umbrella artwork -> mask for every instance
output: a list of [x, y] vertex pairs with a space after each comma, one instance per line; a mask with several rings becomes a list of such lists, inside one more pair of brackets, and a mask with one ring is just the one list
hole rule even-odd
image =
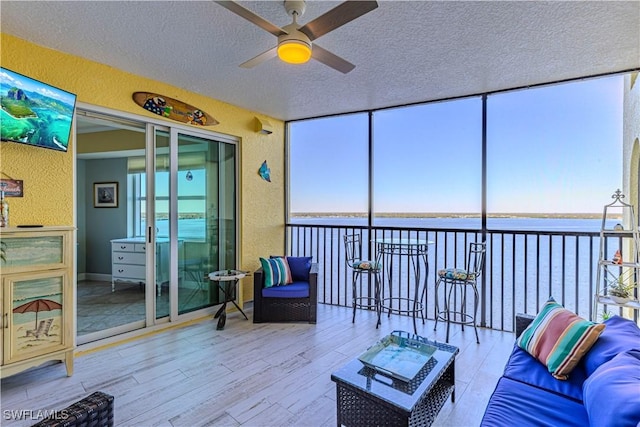
[[13, 313], [20, 313], [35, 312], [36, 317], [35, 324], [36, 329], [38, 325], [38, 313], [42, 311], [49, 311], [58, 309], [62, 309], [62, 305], [55, 301], [48, 299], [42, 299], [37, 299], [18, 306], [13, 309]]

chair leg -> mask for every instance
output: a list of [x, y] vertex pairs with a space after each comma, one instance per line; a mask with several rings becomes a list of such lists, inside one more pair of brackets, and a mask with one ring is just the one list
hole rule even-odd
[[357, 289], [356, 284], [357, 278], [357, 274], [354, 272], [352, 276], [352, 309], [353, 307], [352, 323], [355, 323], [356, 308], [357, 302]]
[[381, 324], [381, 305], [380, 284], [379, 273], [375, 273], [375, 298], [374, 303], [376, 307], [377, 321], [376, 326], [376, 330]]
[[352, 323], [355, 323], [355, 320], [357, 308], [365, 308], [370, 311], [373, 307], [375, 311], [376, 319], [376, 330], [381, 324], [382, 303], [381, 296], [381, 284], [379, 272], [366, 272], [369, 285], [369, 290], [371, 290], [371, 286], [372, 274], [375, 275], [374, 282], [373, 296], [368, 292], [366, 297], [358, 295], [358, 280], [363, 272], [354, 270], [352, 276]]
[[474, 308], [473, 321], [473, 325], [476, 337], [477, 344], [479, 344], [480, 343], [476, 324], [477, 324], [476, 320], [479, 298], [477, 287], [475, 283], [473, 283], [472, 288], [474, 292]]
[[[449, 341], [449, 336], [451, 320], [450, 318], [451, 314], [450, 306], [451, 300], [451, 293], [455, 288], [455, 283], [449, 283], [445, 282], [445, 300], [446, 320], [446, 343], [450, 342]], [[449, 285], [449, 289], [448, 296], [446, 291], [447, 284]], [[455, 313], [454, 315], [454, 321], [455, 319]]]
[[461, 331], [464, 331], [465, 322], [467, 321], [466, 310], [466, 305], [467, 287], [468, 286], [465, 285], [461, 286], [462, 293], [461, 294], [460, 317], [461, 325]]
[[[386, 281], [388, 284], [388, 288], [389, 296], [388, 298], [389, 304], [387, 308], [387, 317], [390, 318], [392, 312], [393, 300], [392, 278], [392, 268], [390, 267], [387, 271], [387, 277]], [[398, 303], [398, 308], [400, 308], [400, 303]]]
[[435, 288], [435, 294], [434, 292], [435, 300], [435, 310], [434, 314], [435, 320], [434, 329], [432, 330], [436, 331], [437, 325], [439, 318], [440, 314], [439, 309], [439, 305], [438, 290], [442, 279], [440, 278], [436, 281]]
[[[453, 323], [459, 323], [463, 332], [464, 326], [471, 324], [473, 325], [477, 343], [480, 344], [477, 328], [477, 315], [479, 300], [479, 294], [475, 283], [455, 282], [449, 282], [446, 280], [438, 279], [435, 286], [435, 320], [434, 331], [436, 330], [438, 321], [443, 320], [446, 324], [446, 337], [445, 342], [449, 343], [450, 327], [452, 321], [451, 316], [453, 316]], [[467, 286], [471, 286], [473, 293], [473, 310], [471, 315], [467, 313]], [[441, 311], [438, 296], [438, 291], [442, 281], [444, 284], [444, 293], [443, 291], [444, 306]], [[451, 308], [452, 300], [452, 293], [454, 300], [458, 295], [458, 290], [457, 286], [460, 286], [460, 297], [459, 306], [454, 302], [453, 312]]]

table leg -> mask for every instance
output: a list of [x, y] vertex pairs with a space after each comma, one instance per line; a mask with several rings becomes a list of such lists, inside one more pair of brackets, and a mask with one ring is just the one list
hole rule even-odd
[[238, 310], [244, 316], [247, 321], [248, 319], [248, 318], [244, 312], [238, 305], [235, 301], [236, 300], [231, 300], [231, 301]]
[[455, 357], [448, 369], [448, 374], [450, 377], [451, 384], [454, 386], [452, 390], [451, 397], [451, 402], [455, 404]]
[[[393, 255], [389, 254], [387, 257], [387, 262], [389, 266], [387, 273], [387, 279], [389, 294], [388, 300], [389, 304], [387, 308], [388, 310], [388, 318], [390, 318], [392, 310], [393, 302], [393, 290], [392, 286], [393, 270]], [[399, 306], [398, 308], [400, 308], [400, 304]]]
[[226, 307], [228, 302], [231, 302], [245, 318], [248, 321], [248, 317], [232, 297], [232, 293], [236, 286], [238, 281], [236, 280], [234, 281], [225, 281], [224, 284], [218, 284], [219, 289], [223, 292], [224, 296], [224, 301], [222, 305], [219, 309], [214, 316], [214, 319], [219, 317], [218, 323], [217, 330], [223, 330], [226, 322]]
[[218, 310], [214, 316], [214, 319], [218, 318], [217, 330], [223, 330], [226, 322], [226, 307], [228, 300], [228, 282], [224, 282], [226, 283], [223, 285], [218, 284], [219, 289], [223, 292], [224, 296], [224, 301], [222, 305]]
[[223, 311], [220, 316], [218, 320], [217, 328], [215, 329], [219, 330], [223, 330], [226, 322], [226, 312]]
[[226, 310], [226, 302], [223, 302], [222, 306], [220, 307], [214, 316], [214, 318], [219, 318]]

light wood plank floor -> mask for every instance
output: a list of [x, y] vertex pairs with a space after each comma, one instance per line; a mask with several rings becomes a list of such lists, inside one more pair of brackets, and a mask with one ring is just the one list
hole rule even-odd
[[[228, 315], [225, 331], [216, 331], [216, 321], [211, 319], [109, 347], [76, 357], [74, 375], [67, 378], [62, 364], [42, 367], [3, 379], [1, 389], [2, 425], [22, 426], [34, 424], [34, 420], [9, 420], [8, 411], [61, 409], [95, 391], [100, 390], [115, 396], [115, 420], [117, 426], [336, 426], [336, 386], [330, 379], [331, 373], [360, 354], [379, 339], [393, 330], [412, 330], [411, 318], [399, 316], [384, 317], [382, 326], [376, 330], [374, 313], [358, 311], [355, 324], [351, 324], [351, 309], [319, 304], [317, 325], [300, 323], [254, 324], [237, 313]], [[476, 344], [473, 329], [453, 325], [450, 343], [461, 348], [456, 363], [456, 403], [447, 402], [436, 421], [437, 426], [477, 426], [513, 346], [514, 334], [479, 329], [481, 344]], [[439, 323], [437, 331], [433, 332], [433, 321], [419, 325], [419, 334], [444, 342], [446, 325]]]

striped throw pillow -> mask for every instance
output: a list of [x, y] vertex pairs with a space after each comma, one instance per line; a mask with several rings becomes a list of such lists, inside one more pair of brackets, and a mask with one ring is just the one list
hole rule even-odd
[[260, 261], [265, 279], [265, 287], [268, 288], [276, 286], [286, 285], [292, 283], [292, 275], [288, 264], [286, 258], [281, 257], [266, 259], [261, 257]]
[[596, 341], [604, 329], [606, 325], [590, 322], [580, 317], [558, 304], [554, 299], [550, 298], [532, 322], [521, 335], [517, 341], [518, 346], [544, 364], [555, 378], [561, 380], [566, 380], [569, 374], [581, 359], [589, 350]]

